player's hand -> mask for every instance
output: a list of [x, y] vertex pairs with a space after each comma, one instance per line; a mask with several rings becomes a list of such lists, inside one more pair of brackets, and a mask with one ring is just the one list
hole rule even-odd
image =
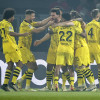
[[54, 21], [49, 21], [48, 24], [48, 26], [50, 26], [54, 24]]
[[36, 46], [40, 45], [42, 43], [41, 40], [36, 40], [33, 45]]
[[47, 17], [51, 20], [49, 21], [52, 21], [52, 17], [51, 16]]

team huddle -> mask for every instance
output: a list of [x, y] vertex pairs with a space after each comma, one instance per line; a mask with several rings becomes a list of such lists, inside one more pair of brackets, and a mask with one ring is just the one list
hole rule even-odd
[[[37, 22], [34, 21], [35, 17], [35, 11], [30, 9], [26, 10], [25, 13], [25, 18], [21, 24], [20, 25], [19, 29], [19, 33], [14, 32], [14, 31], [13, 27], [11, 23], [12, 23], [14, 19], [15, 11], [14, 9], [10, 8], [5, 9], [3, 13], [3, 19], [0, 23], [0, 34], [2, 38], [2, 46], [6, 61], [8, 65], [7, 70], [6, 68], [5, 79], [3, 85], [0, 87], [5, 91], [10, 91], [10, 87], [11, 88], [16, 91], [20, 91], [22, 88], [22, 83], [26, 78], [26, 83], [25, 90], [28, 91], [37, 91], [31, 88], [30, 89], [30, 85], [33, 73], [38, 69], [35, 58], [33, 54], [30, 49], [30, 48], [32, 44], [32, 34], [38, 33], [38, 34], [42, 31], [48, 29], [48, 33], [42, 38], [41, 39], [34, 42], [34, 46], [37, 46], [49, 39], [51, 39], [50, 41], [50, 45], [48, 50], [47, 61], [46, 82], [46, 87], [38, 90], [41, 91], [59, 91], [59, 84], [58, 84], [60, 68], [63, 71], [62, 76], [62, 91], [95, 91], [96, 89], [95, 81], [93, 73], [90, 68], [89, 66], [95, 59], [98, 66], [98, 73], [99, 87], [100, 85], [100, 34], [99, 36], [100, 28], [100, 24], [99, 20], [100, 14], [98, 9], [96, 9], [92, 10], [91, 14], [93, 18], [93, 20], [87, 24], [84, 22], [80, 15], [77, 11], [71, 11], [70, 13], [64, 12], [58, 7], [56, 7], [51, 9], [50, 13], [50, 17], [47, 18], [41, 21]], [[23, 66], [25, 63], [28, 68], [21, 78], [17, 80], [18, 77], [21, 70]], [[78, 85], [76, 89], [74, 86], [74, 71], [73, 67], [75, 67], [75, 71], [77, 72]], [[87, 87], [85, 81], [86, 77], [90, 84], [88, 88]], [[70, 87], [66, 89], [66, 80], [68, 80]], [[19, 37], [18, 44], [16, 43], [15, 36]], [[13, 75], [12, 80], [9, 84], [9, 82], [12, 72], [13, 71]], [[16, 68], [13, 70], [14, 63], [16, 63]]]

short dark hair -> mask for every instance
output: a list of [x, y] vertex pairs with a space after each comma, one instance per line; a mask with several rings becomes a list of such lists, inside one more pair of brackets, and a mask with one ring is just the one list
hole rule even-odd
[[5, 9], [4, 10], [3, 15], [3, 19], [8, 19], [14, 16], [15, 14], [15, 10], [12, 8], [7, 8]]
[[74, 18], [81, 18], [81, 16], [77, 11], [73, 10], [70, 12], [72, 20]]
[[35, 13], [35, 11], [30, 9], [28, 9], [25, 11], [25, 15], [26, 14], [32, 15], [30, 14]]
[[91, 16], [94, 18], [96, 18], [99, 12], [99, 9], [93, 9], [91, 12]]
[[60, 15], [60, 9], [56, 8], [52, 8], [50, 12], [54, 12], [58, 15]]
[[55, 6], [54, 8], [57, 8], [63, 12], [65, 10], [63, 8], [59, 6]]
[[62, 14], [62, 18], [63, 18], [67, 21], [71, 20], [71, 15], [68, 13], [66, 12]]

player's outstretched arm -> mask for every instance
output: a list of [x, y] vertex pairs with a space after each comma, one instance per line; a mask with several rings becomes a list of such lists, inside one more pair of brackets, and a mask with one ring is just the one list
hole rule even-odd
[[78, 21], [82, 22], [84, 20], [81, 18], [77, 18], [75, 19], [70, 20], [73, 21]]
[[70, 21], [65, 21], [67, 22], [63, 22], [53, 25], [53, 27], [62, 26], [74, 26], [74, 23]]
[[50, 39], [51, 36], [48, 32], [42, 39], [38, 40], [35, 41], [33, 45], [36, 46], [37, 46], [49, 39]]
[[10, 32], [8, 33], [12, 36], [16, 36], [14, 37], [18, 36], [16, 37], [22, 36], [26, 36], [30, 34], [28, 33], [21, 34], [19, 33], [14, 32]]
[[34, 28], [31, 32], [32, 33], [39, 33], [43, 31], [49, 27], [50, 25], [54, 24], [54, 21], [50, 21], [45, 25], [43, 26], [38, 28]]
[[36, 23], [35, 26], [40, 27], [46, 24], [52, 19], [51, 16], [43, 20]]

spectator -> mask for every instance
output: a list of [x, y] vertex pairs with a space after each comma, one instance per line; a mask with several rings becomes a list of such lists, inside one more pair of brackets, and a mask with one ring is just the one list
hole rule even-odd
[[66, 1], [64, 0], [57, 0], [50, 5], [50, 9], [55, 7], [58, 6], [62, 8], [63, 9], [67, 10], [68, 12], [69, 7]]
[[[71, 9], [75, 10], [77, 10], [75, 9], [79, 6], [77, 5], [80, 5], [80, 0], [74, 0], [76, 1], [72, 0], [67, 0], [68, 5], [70, 6], [70, 10], [73, 10]], [[85, 0], [83, 0], [83, 1], [84, 1]]]
[[87, 0], [86, 7], [90, 12], [94, 9], [96, 8], [95, 1], [93, 0]]
[[[91, 9], [95, 6], [92, 7], [93, 4], [94, 6], [93, 2], [95, 1], [91, 0], [80, 0], [80, 4], [77, 8], [76, 10], [79, 12], [85, 22], [89, 22], [91, 19], [90, 10], [91, 12]], [[90, 4], [90, 2], [91, 2], [91, 3]]]
[[99, 9], [100, 11], [100, 0], [95, 0], [96, 8], [97, 9]]

